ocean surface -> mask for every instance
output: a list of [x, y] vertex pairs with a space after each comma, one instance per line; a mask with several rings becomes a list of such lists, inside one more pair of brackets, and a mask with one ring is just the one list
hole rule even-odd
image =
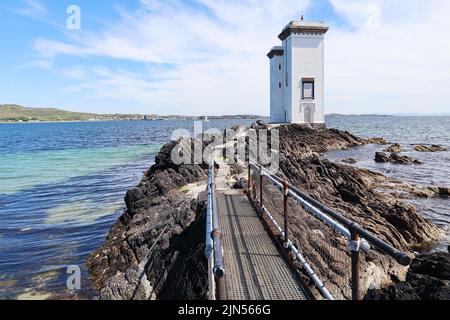
[[[46, 298], [55, 299], [92, 298], [92, 293], [85, 264], [87, 257], [102, 244], [109, 230], [123, 210], [125, 191], [139, 183], [143, 174], [154, 162], [154, 157], [163, 145], [169, 141], [175, 129], [193, 130], [193, 121], [125, 121], [121, 122], [100, 122], [0, 124], [0, 299], [27, 299]], [[67, 269], [68, 265], [77, 265], [81, 267], [82, 289], [75, 292], [67, 290]], [[204, 128], [226, 129], [236, 124], [251, 124], [252, 120], [224, 121], [203, 122]]]
[[[424, 164], [418, 165], [414, 164], [410, 165], [382, 164], [374, 162], [375, 153], [384, 150], [388, 146], [368, 145], [343, 151], [341, 150], [328, 152], [325, 156], [332, 161], [338, 162], [347, 158], [353, 158], [358, 161], [355, 166], [372, 170], [400, 180], [422, 186], [450, 187], [450, 151], [433, 153], [423, 153], [415, 151], [414, 147], [418, 145], [441, 145], [450, 150], [450, 116], [420, 117], [374, 116], [360, 116], [356, 117], [344, 116], [330, 116], [327, 120], [328, 126], [348, 131], [363, 138], [382, 137], [391, 143], [399, 143], [404, 151], [400, 155], [406, 155], [414, 159], [420, 160]], [[421, 214], [446, 230], [447, 236], [438, 246], [432, 249], [447, 252], [447, 248], [450, 244], [449, 230], [450, 226], [450, 198], [438, 198], [422, 199], [417, 198], [407, 201], [415, 205]]]
[[[85, 264], [87, 256], [101, 245], [109, 230], [124, 208], [123, 200], [126, 190], [138, 183], [144, 171], [153, 164], [155, 155], [176, 129], [193, 130], [193, 121], [139, 121], [135, 122], [101, 122], [0, 124], [0, 299], [88, 299], [93, 297]], [[371, 116], [357, 117], [333, 116], [327, 118], [327, 126], [347, 130], [362, 137], [384, 137], [390, 141], [400, 143], [409, 151], [404, 153], [425, 162], [422, 166], [408, 166], [378, 165], [373, 160], [374, 153], [384, 148], [379, 146], [367, 146], [348, 151], [331, 152], [326, 156], [337, 162], [344, 158], [353, 157], [358, 160], [357, 166], [366, 167], [403, 180], [423, 185], [436, 185], [450, 187], [450, 152], [420, 154], [411, 150], [418, 144], [439, 144], [450, 147], [450, 117], [391, 117]], [[415, 203], [423, 214], [442, 226], [450, 226], [450, 217], [447, 199], [432, 199]], [[82, 273], [82, 290], [70, 291], [66, 287], [68, 265], [79, 265]], [[253, 120], [215, 120], [203, 123], [205, 129], [213, 128], [224, 129], [237, 124], [249, 125]]]

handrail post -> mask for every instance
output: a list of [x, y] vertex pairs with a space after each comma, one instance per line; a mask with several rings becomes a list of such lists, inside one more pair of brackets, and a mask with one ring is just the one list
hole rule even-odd
[[215, 280], [216, 288], [216, 300], [220, 301], [225, 299], [225, 291], [224, 278], [225, 272], [223, 268], [221, 238], [222, 238], [221, 231], [217, 228], [213, 230], [211, 237], [215, 240], [214, 241], [216, 248], [214, 260], [215, 264], [213, 272]]
[[284, 180], [283, 182], [284, 196], [284, 241], [286, 246], [288, 246], [289, 241], [288, 226], [288, 199], [289, 189], [289, 185], [288, 181]]
[[216, 275], [216, 300], [221, 301], [225, 300], [225, 290], [224, 277], [217, 277]]
[[[311, 215], [318, 219], [349, 240], [349, 247], [351, 259], [351, 275], [348, 280], [351, 282], [351, 300], [361, 300], [365, 292], [361, 290], [361, 281], [360, 277], [361, 271], [361, 261], [360, 251], [367, 252], [371, 249], [371, 245], [394, 259], [403, 266], [407, 266], [411, 264], [411, 258], [410, 254], [399, 251], [364, 228], [354, 221], [331, 209], [324, 204], [310, 196], [308, 193], [302, 191], [276, 175], [269, 173], [266, 169], [262, 168], [265, 178], [276, 186], [278, 190], [282, 191], [284, 195], [284, 230], [277, 220], [266, 207], [262, 207], [261, 211], [282, 235], [278, 237], [279, 242], [284, 241], [285, 248], [290, 250], [290, 254], [294, 253], [300, 261], [308, 266], [307, 271], [321, 290], [324, 295], [330, 299], [334, 299], [332, 295], [309, 266], [304, 258], [300, 253], [300, 250], [289, 241], [289, 226], [288, 197], [290, 197]], [[252, 162], [253, 167], [258, 170], [261, 166]], [[252, 187], [256, 190], [256, 185]]]
[[359, 234], [355, 229], [353, 223], [350, 229], [351, 235], [350, 249], [351, 251], [352, 281], [352, 300], [360, 300], [360, 253], [359, 255], [360, 247], [360, 238]]
[[252, 194], [251, 196], [252, 187], [251, 170], [251, 163], [249, 160], [248, 171], [248, 187], [247, 185], [248, 193], [249, 197], [251, 198]]
[[262, 209], [263, 205], [263, 167], [261, 163], [260, 165], [260, 206]]

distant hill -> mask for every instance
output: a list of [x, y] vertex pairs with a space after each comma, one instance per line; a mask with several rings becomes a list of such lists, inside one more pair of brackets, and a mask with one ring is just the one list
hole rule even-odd
[[51, 108], [29, 108], [21, 106], [15, 105], [0, 105], [0, 121], [6, 122], [9, 121], [13, 122], [24, 121], [76, 121], [87, 120], [91, 118], [95, 118], [97, 115], [93, 114], [72, 112]]
[[[0, 105], [0, 122], [35, 122], [40, 121], [44, 122], [55, 121], [87, 121], [91, 120], [96, 121], [121, 120], [195, 120], [201, 118], [196, 116], [188, 116], [174, 115], [162, 116], [153, 114], [151, 115], [129, 114], [103, 114], [87, 113], [73, 112], [52, 108], [32, 108], [15, 105], [8, 104], [4, 105]], [[212, 116], [208, 119], [263, 119], [264, 117], [253, 115], [226, 115], [222, 116]]]

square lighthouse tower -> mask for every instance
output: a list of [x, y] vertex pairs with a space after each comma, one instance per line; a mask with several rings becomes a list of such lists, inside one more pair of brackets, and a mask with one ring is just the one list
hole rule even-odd
[[321, 22], [305, 22], [302, 17], [302, 21], [292, 21], [284, 28], [279, 37], [282, 42], [282, 46], [273, 47], [268, 56], [270, 60], [270, 114], [272, 123], [324, 123], [324, 43], [325, 33], [330, 29]]

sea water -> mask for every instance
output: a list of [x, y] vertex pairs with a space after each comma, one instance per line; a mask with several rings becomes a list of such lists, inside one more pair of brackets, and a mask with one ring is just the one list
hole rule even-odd
[[[376, 163], [374, 160], [376, 152], [382, 152], [388, 146], [378, 145], [368, 145], [347, 150], [340, 150], [328, 152], [325, 157], [332, 161], [339, 162], [347, 158], [354, 158], [357, 162], [355, 166], [379, 172], [389, 177], [421, 186], [450, 187], [450, 151], [431, 153], [424, 153], [415, 151], [415, 146], [422, 145], [441, 145], [450, 150], [450, 116], [409, 117], [397, 116], [331, 116], [327, 118], [327, 126], [349, 131], [362, 138], [382, 137], [391, 143], [399, 143], [403, 150], [402, 154], [421, 161], [423, 164], [402, 165], [387, 163]], [[447, 251], [450, 244], [449, 230], [450, 224], [450, 198], [442, 198], [437, 197], [428, 199], [416, 198], [407, 201], [416, 206], [420, 213], [445, 230], [447, 235], [439, 246], [433, 249], [441, 251]]]
[[[162, 145], [168, 142], [174, 130], [182, 128], [192, 131], [194, 127], [193, 121], [125, 121], [115, 122], [0, 124], [0, 299], [55, 299], [92, 298], [93, 294], [85, 265], [88, 255], [101, 246], [107, 233], [123, 210], [125, 190], [139, 183], [143, 174], [153, 163], [154, 157]], [[327, 118], [327, 126], [347, 130], [362, 137], [384, 137], [390, 141], [399, 143], [407, 149], [406, 154], [425, 162], [420, 166], [400, 166], [376, 164], [373, 160], [375, 152], [383, 150], [384, 146], [366, 146], [348, 151], [338, 151], [327, 154], [330, 159], [339, 161], [343, 158], [353, 157], [359, 161], [356, 165], [378, 171], [384, 174], [417, 184], [428, 185], [450, 186], [450, 153], [416, 153], [412, 146], [419, 144], [439, 144], [450, 147], [450, 117], [391, 117], [369, 116], [359, 117], [333, 116]], [[416, 203], [421, 213], [443, 226], [450, 225], [447, 199], [428, 199]], [[82, 285], [80, 291], [69, 291], [66, 286], [67, 266], [76, 265], [81, 267]], [[237, 124], [248, 125], [253, 120], [212, 120], [203, 124], [205, 129], [212, 128], [225, 129]]]
[[[128, 189], [138, 184], [146, 170], [153, 164], [155, 156], [162, 146], [169, 141], [175, 129], [193, 130], [194, 121], [123, 121], [119, 122], [97, 122], [0, 124], [0, 299], [55, 299], [92, 298], [92, 293], [85, 264], [88, 255], [101, 246], [109, 230], [123, 211], [125, 194]], [[82, 284], [80, 291], [67, 291], [67, 266], [77, 265], [81, 268]], [[252, 120], [218, 120], [203, 123], [205, 129], [212, 128], [225, 129], [237, 124], [251, 124]]]

